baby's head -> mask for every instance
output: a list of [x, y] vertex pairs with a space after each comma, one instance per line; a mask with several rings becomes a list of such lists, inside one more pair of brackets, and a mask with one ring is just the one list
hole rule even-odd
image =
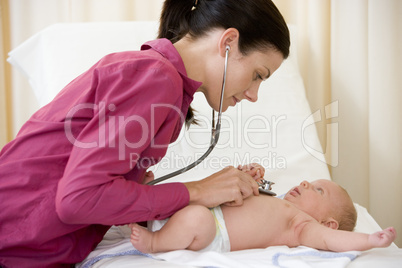
[[310, 183], [304, 180], [300, 185], [292, 188], [285, 196], [284, 199], [294, 204], [298, 208], [315, 218], [319, 222], [331, 228], [336, 229], [351, 231], [354, 229], [356, 223], [357, 215], [355, 208], [351, 199], [345, 189], [332, 181], [326, 180], [318, 180]]

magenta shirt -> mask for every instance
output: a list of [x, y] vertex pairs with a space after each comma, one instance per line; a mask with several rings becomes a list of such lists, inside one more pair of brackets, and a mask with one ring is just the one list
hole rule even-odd
[[181, 57], [170, 41], [162, 39], [143, 44], [141, 51], [131, 51], [112, 54], [103, 58], [89, 70], [74, 80], [61, 91], [53, 101], [34, 114], [21, 129], [16, 138], [2, 149], [0, 156], [0, 265], [12, 267], [51, 267], [63, 264], [80, 262], [94, 249], [110, 226], [168, 217], [189, 203], [189, 193], [182, 183], [174, 183], [151, 186], [141, 184], [146, 169], [160, 160], [166, 153], [167, 145], [175, 140], [178, 136], [194, 94], [201, 84], [188, 78]]

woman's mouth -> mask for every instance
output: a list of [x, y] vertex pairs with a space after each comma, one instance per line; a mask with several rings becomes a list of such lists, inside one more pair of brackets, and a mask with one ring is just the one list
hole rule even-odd
[[239, 102], [241, 101], [239, 100], [235, 97], [233, 96], [234, 105], [232, 106], [234, 106]]

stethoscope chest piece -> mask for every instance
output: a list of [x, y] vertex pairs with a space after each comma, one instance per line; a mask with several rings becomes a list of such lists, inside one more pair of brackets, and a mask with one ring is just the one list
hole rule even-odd
[[259, 187], [259, 191], [260, 193], [272, 196], [276, 196], [276, 193], [275, 193], [271, 191], [273, 183], [275, 182], [267, 181], [265, 179], [258, 183]]

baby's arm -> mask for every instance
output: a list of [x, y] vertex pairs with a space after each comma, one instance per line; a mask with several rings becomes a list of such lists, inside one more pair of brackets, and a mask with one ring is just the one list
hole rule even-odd
[[392, 226], [386, 229], [372, 234], [368, 234], [331, 229], [322, 225], [317, 222], [307, 222], [300, 225], [299, 241], [302, 246], [303, 245], [319, 249], [328, 250], [338, 252], [355, 250], [360, 251], [367, 250], [376, 247], [387, 247], [396, 239], [396, 231]]

